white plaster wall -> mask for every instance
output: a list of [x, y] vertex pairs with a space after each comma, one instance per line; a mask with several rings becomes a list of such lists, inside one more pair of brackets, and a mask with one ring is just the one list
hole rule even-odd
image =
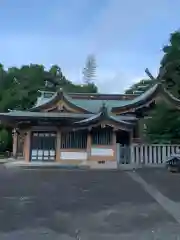
[[61, 152], [60, 155], [60, 159], [63, 160], [87, 160], [87, 152]]
[[110, 148], [91, 148], [91, 156], [113, 156], [114, 154], [114, 150]]

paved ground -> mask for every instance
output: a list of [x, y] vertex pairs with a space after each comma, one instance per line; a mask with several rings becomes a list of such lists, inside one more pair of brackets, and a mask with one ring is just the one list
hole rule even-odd
[[[105, 240], [128, 239], [138, 240], [159, 239], [165, 240], [176, 239], [180, 232], [180, 226], [170, 213], [165, 211], [162, 206], [158, 203], [135, 181], [126, 172], [118, 171], [101, 171], [75, 170], [71, 171], [59, 170], [8, 170], [1, 167], [0, 172], [0, 240], [19, 239], [33, 240], [55, 239], [68, 240], [75, 239], [77, 229], [80, 229], [80, 235], [82, 240], [91, 239]], [[142, 170], [137, 172], [149, 181], [152, 175], [152, 183], [156, 185], [155, 177], [157, 169], [149, 170], [144, 174]], [[168, 189], [174, 182], [174, 176], [168, 175], [169, 181]], [[180, 199], [180, 192], [176, 190], [177, 200]], [[177, 176], [176, 184], [179, 185], [179, 176]], [[164, 172], [162, 171], [158, 174], [164, 176]], [[160, 186], [158, 181], [157, 187], [161, 190]]]
[[140, 169], [137, 171], [140, 176], [147, 182], [158, 189], [161, 193], [172, 200], [176, 202], [180, 202], [180, 173], [171, 173], [169, 172], [164, 169], [159, 168], [152, 170], [153, 169]]

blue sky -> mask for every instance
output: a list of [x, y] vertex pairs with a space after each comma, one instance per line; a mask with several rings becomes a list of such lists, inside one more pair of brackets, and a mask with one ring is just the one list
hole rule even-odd
[[180, 1], [165, 0], [77, 0], [33, 0], [29, 1], [21, 0], [2, 0], [0, 3], [0, 37], [1, 51], [0, 60], [6, 67], [25, 64], [34, 63], [44, 64], [48, 68], [53, 64], [57, 64], [61, 67], [64, 74], [71, 80], [77, 82], [82, 82], [82, 70], [87, 54], [95, 54], [98, 67], [96, 80], [99, 87], [102, 92], [112, 92], [121, 93], [124, 89], [145, 76], [144, 70], [147, 66], [153, 73], [157, 72], [162, 54], [162, 46], [168, 42], [169, 34], [179, 28], [180, 18], [179, 12], [180, 6]]

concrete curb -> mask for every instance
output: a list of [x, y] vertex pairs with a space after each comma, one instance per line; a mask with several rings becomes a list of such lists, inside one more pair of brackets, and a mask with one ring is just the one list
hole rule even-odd
[[69, 170], [78, 169], [88, 169], [88, 166], [69, 165], [65, 165], [52, 163], [26, 163], [22, 162], [15, 160], [17, 161], [5, 162], [4, 165], [7, 169], [8, 168], [31, 169], [65, 169]]
[[48, 163], [34, 162], [29, 163], [22, 161], [18, 161], [14, 159], [5, 159], [2, 161], [0, 161], [0, 164], [2, 164], [7, 168], [13, 168], [32, 169], [64, 169], [71, 170], [75, 169], [84, 170], [106, 170], [127, 171], [131, 171], [140, 169], [155, 168], [165, 168], [165, 164], [145, 164], [147, 165], [141, 164], [122, 164], [120, 165], [116, 168], [96, 167], [88, 165], [69, 165], [57, 163], [52, 163], [46, 162]]

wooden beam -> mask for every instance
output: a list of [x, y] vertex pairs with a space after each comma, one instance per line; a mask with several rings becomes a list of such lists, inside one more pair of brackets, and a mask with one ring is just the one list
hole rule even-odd
[[148, 68], [147, 69], [146, 67], [145, 72], [150, 79], [152, 80], [156, 80], [156, 79], [150, 72]]

